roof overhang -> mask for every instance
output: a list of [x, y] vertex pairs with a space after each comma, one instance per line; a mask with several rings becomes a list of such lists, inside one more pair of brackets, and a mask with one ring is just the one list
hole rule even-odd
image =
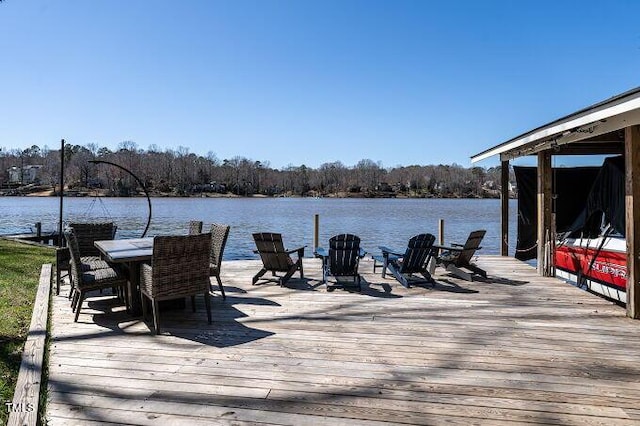
[[629, 126], [640, 124], [640, 87], [624, 93], [532, 130], [519, 136], [471, 157], [471, 162], [474, 163], [499, 154], [501, 161], [507, 161], [518, 157], [535, 154], [541, 151], [552, 149], [559, 152], [566, 145], [580, 142], [585, 153], [590, 153], [589, 146], [593, 147], [592, 154], [599, 154], [610, 151], [613, 153], [619, 149], [616, 145], [620, 143], [620, 138], [614, 133]]

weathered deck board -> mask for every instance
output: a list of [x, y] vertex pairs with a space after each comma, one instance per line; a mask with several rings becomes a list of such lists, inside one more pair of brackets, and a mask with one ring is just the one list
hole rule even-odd
[[51, 263], [42, 265], [30, 326], [24, 347], [17, 381], [7, 424], [9, 426], [25, 426], [36, 425], [38, 420], [41, 384], [47, 332], [49, 298], [51, 287], [52, 267]]
[[110, 297], [96, 295], [81, 312], [79, 322], [75, 324], [64, 292], [54, 297], [53, 328], [50, 363], [48, 418], [51, 424], [127, 423], [132, 424], [472, 424], [637, 424], [640, 401], [640, 323], [626, 318], [624, 309], [555, 279], [538, 277], [534, 269], [513, 259], [487, 256], [478, 262], [490, 272], [487, 280], [468, 283], [439, 271], [437, 286], [421, 285], [406, 289], [393, 280], [373, 275], [371, 261], [363, 261], [364, 282], [362, 294], [340, 288], [328, 292], [320, 282], [319, 261], [305, 258], [305, 280], [293, 279], [287, 289], [270, 283], [251, 287], [251, 277], [259, 268], [259, 261], [224, 262], [222, 276], [228, 298], [213, 297], [214, 323], [208, 326], [202, 300], [198, 300], [197, 313], [189, 308], [162, 313], [163, 335], [152, 336], [147, 325], [129, 316]]

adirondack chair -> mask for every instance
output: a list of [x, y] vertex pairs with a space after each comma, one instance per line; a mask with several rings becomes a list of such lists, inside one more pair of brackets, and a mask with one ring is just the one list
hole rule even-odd
[[430, 262], [436, 262], [433, 256], [434, 250], [433, 246], [435, 239], [434, 235], [426, 233], [417, 235], [411, 238], [404, 253], [392, 250], [384, 246], [379, 247], [382, 253], [382, 256], [373, 256], [375, 272], [376, 262], [382, 262], [382, 277], [385, 278], [387, 269], [406, 289], [410, 287], [410, 278], [415, 274], [421, 274], [425, 280], [419, 280], [433, 283], [434, 281], [429, 271], [429, 266]]
[[360, 292], [361, 288], [361, 277], [358, 272], [359, 260], [367, 253], [360, 248], [360, 237], [350, 234], [340, 234], [330, 238], [328, 253], [323, 247], [318, 247], [315, 252], [315, 255], [322, 258], [323, 263], [322, 267], [323, 275], [323, 281], [328, 287], [327, 276], [332, 275], [338, 279], [342, 277], [352, 277], [354, 283]]
[[464, 244], [452, 244], [452, 246], [444, 246], [434, 245], [435, 248], [443, 250], [437, 259], [437, 263], [444, 266], [449, 272], [467, 281], [473, 281], [473, 274], [479, 275], [485, 278], [488, 276], [485, 271], [472, 263], [472, 259], [476, 251], [481, 249], [480, 244], [485, 235], [486, 230], [472, 231]]
[[[297, 270], [300, 272], [300, 278], [304, 278], [302, 259], [304, 255], [305, 246], [289, 250], [285, 249], [281, 234], [277, 233], [254, 233], [253, 236], [257, 249], [254, 253], [259, 254], [264, 266], [252, 279], [252, 284], [255, 285], [262, 276], [268, 271], [272, 272], [272, 276], [276, 278], [280, 286], [284, 286]], [[297, 252], [297, 258], [294, 262], [290, 255]], [[284, 276], [277, 276], [277, 272], [284, 273]]]

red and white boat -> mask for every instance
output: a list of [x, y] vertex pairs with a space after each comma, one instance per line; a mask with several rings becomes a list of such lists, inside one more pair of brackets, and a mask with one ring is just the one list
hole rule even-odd
[[568, 238], [556, 247], [555, 258], [556, 276], [584, 286], [591, 291], [613, 300], [626, 303], [626, 278], [627, 274], [626, 257], [626, 243], [624, 237], [604, 237], [594, 238]]

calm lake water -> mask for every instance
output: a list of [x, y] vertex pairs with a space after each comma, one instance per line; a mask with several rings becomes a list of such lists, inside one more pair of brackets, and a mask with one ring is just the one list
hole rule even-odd
[[[378, 246], [382, 245], [403, 250], [410, 236], [426, 232], [438, 235], [438, 219], [445, 219], [445, 243], [464, 242], [471, 231], [478, 229], [487, 229], [481, 253], [498, 254], [500, 245], [500, 201], [493, 199], [380, 199], [281, 198], [153, 198], [152, 202], [153, 216], [148, 236], [176, 234], [186, 234], [188, 220], [202, 220], [206, 230], [212, 222], [230, 224], [231, 228], [224, 258], [229, 260], [256, 258], [251, 234], [255, 232], [281, 232], [287, 249], [308, 245], [306, 256], [312, 256], [313, 238], [313, 219], [315, 214], [320, 214], [320, 245], [327, 245], [330, 237], [339, 233], [352, 233], [360, 236], [364, 249], [370, 253], [379, 253]], [[147, 221], [147, 202], [145, 198], [64, 198], [64, 222], [105, 220], [115, 222], [118, 227], [117, 238], [132, 238], [141, 236]], [[0, 235], [32, 232], [35, 222], [41, 222], [44, 233], [58, 229], [59, 199], [54, 197], [0, 197]], [[516, 200], [510, 200], [510, 238], [515, 248]]]

